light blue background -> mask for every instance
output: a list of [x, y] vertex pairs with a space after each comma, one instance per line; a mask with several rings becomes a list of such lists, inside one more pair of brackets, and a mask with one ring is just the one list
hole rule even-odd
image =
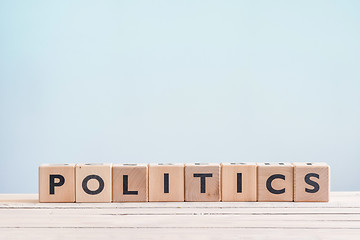
[[332, 166], [332, 190], [360, 190], [360, 1], [204, 1], [15, 1], [3, 0], [0, 6], [0, 193], [37, 193], [38, 167], [41, 163], [88, 162], [160, 162], [297, 161], [326, 161]]

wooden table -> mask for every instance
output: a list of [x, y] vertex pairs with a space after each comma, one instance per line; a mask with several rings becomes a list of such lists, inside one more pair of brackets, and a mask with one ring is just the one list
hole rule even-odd
[[295, 203], [291, 202], [271, 203], [245, 202], [206, 202], [157, 203], [153, 202], [141, 203], [38, 203], [36, 194], [0, 194], [0, 239], [81, 239], [127, 239], [131, 238], [144, 239], [181, 239], [185, 238], [202, 239], [294, 239], [360, 239], [360, 192], [333, 192], [329, 203]]

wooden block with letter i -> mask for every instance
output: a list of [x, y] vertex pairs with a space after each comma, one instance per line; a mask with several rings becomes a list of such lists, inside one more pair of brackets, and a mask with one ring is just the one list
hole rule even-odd
[[39, 202], [75, 202], [75, 164], [44, 164], [39, 166]]
[[294, 167], [294, 202], [329, 202], [329, 188], [330, 190], [329, 182], [330, 170], [329, 166], [325, 163], [293, 163]]
[[221, 183], [222, 185], [221, 192], [222, 190], [222, 201], [234, 202], [237, 201], [257, 201], [257, 165], [254, 163], [223, 163], [221, 167], [222, 171]]
[[185, 201], [221, 201], [220, 168], [220, 164], [204, 163], [195, 163], [191, 164], [185, 164]]
[[112, 182], [112, 178], [111, 176], [112, 172], [111, 167], [112, 169], [112, 164], [106, 164], [97, 163], [93, 164], [76, 164], [76, 202], [111, 202], [112, 198], [112, 188], [111, 186]]
[[112, 180], [113, 178], [112, 186], [113, 202], [144, 202], [148, 201], [148, 168], [147, 164], [114, 164], [112, 168]]
[[293, 172], [293, 168], [292, 164], [288, 163], [258, 163], [258, 199], [259, 202], [289, 201], [293, 201], [293, 179], [294, 181]]
[[153, 163], [149, 165], [149, 201], [154, 202], [184, 202], [184, 164], [179, 164], [165, 163], [167, 164], [159, 163]]

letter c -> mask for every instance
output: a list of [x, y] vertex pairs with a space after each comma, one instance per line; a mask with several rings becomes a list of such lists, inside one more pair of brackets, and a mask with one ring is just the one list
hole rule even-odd
[[274, 194], [281, 194], [285, 193], [285, 188], [281, 189], [278, 190], [273, 188], [271, 184], [272, 184], [272, 181], [276, 179], [280, 179], [285, 180], [285, 176], [281, 174], [275, 174], [271, 176], [267, 179], [266, 183], [266, 187], [268, 190], [270, 192]]

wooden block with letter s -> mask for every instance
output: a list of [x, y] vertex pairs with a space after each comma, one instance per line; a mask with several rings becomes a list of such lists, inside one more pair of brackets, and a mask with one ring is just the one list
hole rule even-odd
[[148, 168], [147, 164], [114, 164], [112, 170], [112, 186], [113, 202], [144, 202], [148, 201]]
[[257, 201], [257, 165], [254, 163], [222, 163], [222, 175], [221, 179], [222, 189], [221, 187], [222, 195], [222, 201], [228, 201], [232, 202], [239, 201]]
[[39, 166], [39, 202], [75, 202], [75, 164], [44, 164]]
[[76, 164], [76, 202], [111, 202], [112, 198], [112, 170], [111, 172], [112, 164], [93, 163], [95, 164]]
[[293, 163], [294, 167], [294, 202], [329, 202], [330, 184], [330, 169], [327, 163], [305, 163]]
[[289, 201], [293, 201], [293, 183], [294, 179], [293, 174], [293, 165], [289, 163], [258, 163], [258, 199], [259, 202]]
[[185, 164], [185, 201], [212, 201], [214, 202], [221, 201], [221, 188], [220, 179], [221, 169], [220, 164], [210, 163], [195, 163], [191, 164]]

